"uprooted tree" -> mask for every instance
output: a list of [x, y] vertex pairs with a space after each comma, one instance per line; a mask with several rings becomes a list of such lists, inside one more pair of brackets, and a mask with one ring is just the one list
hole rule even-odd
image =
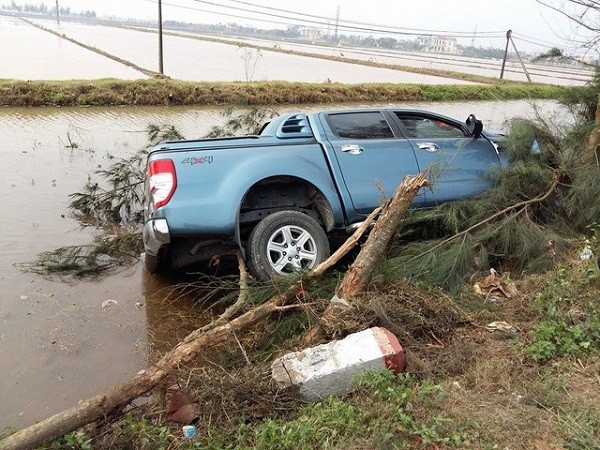
[[456, 292], [475, 276], [489, 272], [490, 268], [515, 274], [538, 273], [549, 268], [568, 257], [572, 242], [583, 234], [597, 233], [600, 222], [600, 206], [596, 200], [600, 195], [600, 164], [598, 158], [598, 136], [600, 120], [597, 100], [600, 89], [600, 74], [587, 88], [572, 92], [565, 102], [575, 114], [575, 124], [569, 125], [552, 117], [516, 118], [511, 121], [507, 140], [501, 144], [503, 153], [511, 164], [490, 176], [494, 176], [494, 187], [476, 199], [443, 205], [430, 212], [436, 219], [428, 229], [430, 239], [400, 242], [391, 249], [390, 256], [378, 269], [379, 276], [390, 282], [407, 278], [416, 279]]

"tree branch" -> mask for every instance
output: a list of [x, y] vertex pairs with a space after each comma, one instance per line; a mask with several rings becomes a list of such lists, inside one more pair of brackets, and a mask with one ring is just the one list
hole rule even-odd
[[600, 2], [593, 0], [588, 1], [576, 0], [567, 0], [570, 2], [583, 7], [587, 9], [577, 17], [571, 13], [570, 13], [543, 0], [535, 0], [540, 4], [551, 9], [568, 18], [588, 30], [595, 32], [600, 31], [600, 22], [594, 25], [584, 19], [587, 12], [591, 10], [594, 11], [600, 11]]
[[513, 210], [526, 207], [534, 203], [538, 203], [543, 201], [549, 197], [559, 184], [559, 174], [555, 171], [552, 178], [552, 182], [549, 188], [543, 195], [511, 205], [464, 230], [446, 239], [424, 252], [409, 259], [406, 263], [409, 263], [434, 251], [446, 244], [454, 240], [467, 234], [485, 224]]

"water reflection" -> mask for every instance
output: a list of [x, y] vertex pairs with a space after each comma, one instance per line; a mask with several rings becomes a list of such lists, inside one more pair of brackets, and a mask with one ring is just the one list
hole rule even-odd
[[184, 338], [193, 331], [204, 324], [211, 322], [213, 315], [207, 307], [205, 298], [207, 293], [202, 287], [193, 287], [192, 284], [196, 281], [193, 277], [175, 274], [167, 275], [158, 275], [150, 274], [144, 271], [142, 275], [142, 290], [145, 303], [148, 350], [148, 358], [150, 363], [155, 363], [166, 353], [172, 349]]
[[[143, 271], [142, 278], [142, 291], [145, 301], [148, 359], [150, 364], [156, 363], [163, 355], [171, 350], [189, 334], [195, 330], [213, 321], [237, 298], [238, 292], [237, 278], [231, 266], [226, 265], [218, 270], [214, 268], [204, 268], [202, 274], [183, 274], [173, 273], [157, 275]], [[202, 365], [209, 361], [218, 361], [221, 355], [218, 349], [209, 348], [204, 350], [194, 363]]]

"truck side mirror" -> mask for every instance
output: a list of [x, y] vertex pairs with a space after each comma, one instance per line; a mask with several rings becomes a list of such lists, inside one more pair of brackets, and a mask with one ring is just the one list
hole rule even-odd
[[474, 114], [470, 114], [466, 120], [466, 126], [468, 131], [475, 139], [479, 138], [483, 130], [483, 125], [481, 121], [476, 118]]

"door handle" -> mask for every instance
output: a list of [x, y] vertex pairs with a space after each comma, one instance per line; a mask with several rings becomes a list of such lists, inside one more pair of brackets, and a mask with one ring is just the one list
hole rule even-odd
[[439, 146], [437, 144], [433, 143], [419, 143], [418, 146], [419, 149], [425, 150], [429, 152], [435, 152], [439, 150]]
[[349, 145], [342, 145], [341, 150], [346, 153], [348, 153], [352, 155], [357, 155], [363, 152], [364, 148], [358, 145], [351, 144]]

